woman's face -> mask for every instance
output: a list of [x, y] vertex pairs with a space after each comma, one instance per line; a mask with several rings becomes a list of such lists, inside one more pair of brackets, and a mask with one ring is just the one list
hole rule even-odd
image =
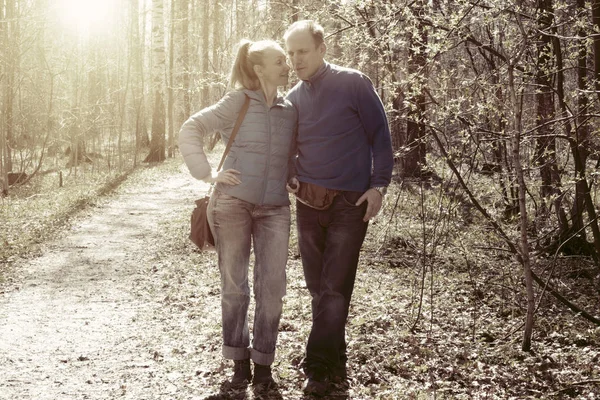
[[257, 71], [256, 71], [260, 79], [264, 81], [265, 84], [276, 86], [282, 86], [287, 85], [289, 77], [290, 68], [287, 62], [286, 56], [282, 49], [272, 48], [268, 48], [263, 51], [263, 59], [262, 65], [258, 65]]

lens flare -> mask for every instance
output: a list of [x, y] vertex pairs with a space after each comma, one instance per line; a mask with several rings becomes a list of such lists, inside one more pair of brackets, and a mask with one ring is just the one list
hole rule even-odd
[[118, 0], [56, 0], [56, 11], [61, 24], [67, 28], [75, 30], [79, 33], [86, 33], [90, 34], [108, 31], [112, 25], [115, 14], [120, 1]]

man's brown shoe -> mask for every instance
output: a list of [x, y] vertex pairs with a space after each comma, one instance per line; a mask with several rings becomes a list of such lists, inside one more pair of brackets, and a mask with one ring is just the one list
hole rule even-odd
[[312, 376], [307, 379], [304, 385], [303, 390], [305, 394], [320, 397], [326, 395], [330, 389], [329, 378], [317, 379], [321, 377], [316, 376]]

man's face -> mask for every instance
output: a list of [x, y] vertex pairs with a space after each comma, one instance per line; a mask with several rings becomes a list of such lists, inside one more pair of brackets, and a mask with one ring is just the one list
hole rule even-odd
[[289, 35], [286, 41], [287, 52], [295, 72], [299, 79], [306, 80], [313, 76], [322, 65], [324, 61], [324, 56], [326, 48], [325, 44], [316, 45], [312, 36], [308, 30], [296, 30]]

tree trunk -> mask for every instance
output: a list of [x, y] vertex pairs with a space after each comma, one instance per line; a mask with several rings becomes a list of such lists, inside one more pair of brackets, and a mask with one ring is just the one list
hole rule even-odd
[[[425, 128], [422, 122], [425, 111], [425, 100], [424, 91], [426, 76], [426, 53], [427, 35], [420, 17], [417, 22], [416, 32], [411, 33], [408, 46], [409, 50], [408, 65], [408, 74], [410, 80], [417, 83], [408, 88], [408, 100], [410, 107], [407, 116], [406, 132], [400, 143], [401, 147], [406, 150], [400, 160], [400, 172], [403, 177], [421, 177], [423, 168], [426, 164], [426, 155]], [[413, 13], [420, 16], [424, 11], [425, 6], [423, 0], [418, 0], [413, 7]]]
[[209, 76], [209, 44], [210, 36], [209, 38], [210, 28], [209, 19], [210, 11], [210, 1], [204, 0], [203, 4], [202, 35], [202, 52], [201, 50], [202, 66], [201, 103], [202, 108], [210, 105]]
[[[596, 35], [593, 39], [593, 48], [594, 70], [594, 85], [599, 101], [600, 99], [600, 35]], [[600, 32], [600, 0], [592, 0], [592, 18], [593, 22], [594, 32]]]
[[[118, 97], [118, 101], [119, 121], [117, 135], [118, 170], [123, 171], [124, 161], [123, 138], [124, 129], [128, 113], [127, 101], [132, 77], [132, 58], [128, 57], [125, 74], [125, 87], [121, 94]], [[131, 54], [131, 35], [129, 35], [129, 54]]]
[[164, 5], [163, 0], [153, 0], [152, 17], [152, 74], [153, 80], [152, 84], [154, 101], [152, 121], [150, 147], [150, 151], [144, 162], [161, 162], [165, 160], [165, 106], [164, 102], [165, 70], [164, 26], [163, 16], [164, 10]]
[[18, 42], [16, 39], [17, 34], [16, 29], [16, 17], [15, 13], [16, 5], [16, 0], [6, 0], [4, 7], [4, 18], [6, 27], [4, 31], [5, 55], [5, 86], [3, 106], [4, 138], [4, 167], [6, 172], [11, 172], [13, 169], [12, 151], [14, 138], [14, 127], [13, 112], [14, 92], [15, 60], [19, 52], [15, 47]]
[[175, 83], [172, 116], [173, 114], [173, 143], [171, 144], [174, 151], [177, 147], [175, 137], [181, 125], [191, 114], [190, 62], [190, 53], [189, 46], [190, 40], [189, 23], [190, 19], [189, 0], [181, 0], [174, 2], [175, 6], [174, 13], [175, 17], [172, 50], [176, 53], [172, 56], [174, 60], [174, 65], [172, 73]]
[[[538, 127], [536, 145], [536, 165], [540, 167], [541, 183], [542, 213], [546, 214], [548, 209], [547, 202], [556, 196], [560, 196], [560, 179], [556, 156], [556, 138], [554, 132], [554, 125], [550, 123], [556, 116], [552, 83], [552, 76], [550, 72], [552, 68], [552, 39], [550, 35], [541, 33], [538, 42], [536, 74], [536, 94], [537, 116], [536, 120]], [[546, 32], [553, 24], [553, 17], [552, 0], [539, 0], [538, 5], [539, 14], [538, 23], [540, 32]]]
[[292, 22], [297, 22], [299, 19], [299, 9], [298, 11], [299, 0], [292, 0], [292, 13], [293, 11], [292, 18]]
[[527, 230], [528, 226], [528, 220], [526, 202], [526, 188], [520, 154], [520, 146], [522, 127], [522, 108], [516, 92], [514, 77], [514, 65], [509, 65], [508, 69], [509, 81], [508, 83], [512, 102], [514, 109], [514, 129], [512, 141], [513, 153], [513, 164], [516, 172], [519, 189], [520, 239], [520, 261], [523, 266], [527, 297], [527, 311], [522, 346], [522, 351], [530, 351], [534, 321], [535, 301], [530, 255]]
[[[577, 102], [577, 126], [575, 132], [574, 144], [571, 140], [575, 163], [576, 175], [576, 196], [575, 205], [577, 208], [572, 215], [573, 218], [577, 217], [578, 225], [573, 224], [573, 229], [581, 232], [583, 244], [587, 244], [582, 220], [583, 208], [587, 211], [593, 236], [594, 250], [585, 245], [587, 251], [595, 252], [594, 259], [600, 254], [600, 230], [597, 221], [595, 207], [590, 192], [590, 187], [587, 181], [586, 171], [586, 167], [587, 158], [590, 152], [589, 147], [589, 143], [590, 127], [586, 115], [589, 111], [589, 103], [586, 93], [587, 89], [587, 43], [583, 38], [587, 36], [586, 27], [581, 27], [578, 32], [578, 36], [582, 39], [578, 42], [577, 69], [577, 85], [578, 89]], [[577, 0], [577, 6], [581, 15], [585, 15], [586, 11], [585, 0]]]
[[[221, 62], [219, 54], [221, 49], [221, 35], [223, 31], [222, 28], [222, 18], [220, 4], [220, 0], [215, 0], [212, 9], [212, 49], [212, 75], [217, 76], [219, 71], [221, 68]], [[215, 89], [213, 92], [213, 96], [222, 97], [222, 93], [219, 92], [219, 82], [215, 79], [211, 79], [211, 86]]]
[[[564, 88], [565, 84], [562, 50], [560, 40], [557, 36], [553, 36], [552, 40], [553, 48], [553, 53], [555, 57], [556, 69], [556, 93], [561, 115], [566, 118], [564, 124], [567, 137], [571, 137], [573, 128], [569, 118], [570, 114], [566, 104]], [[556, 211], [559, 225], [559, 236], [561, 237], [566, 233], [569, 237], [570, 228], [566, 213], [562, 205], [562, 196], [557, 196], [554, 201]], [[553, 34], [557, 33], [556, 27], [552, 27]]]
[[129, 61], [133, 70], [131, 86], [135, 127], [134, 131], [135, 137], [135, 142], [134, 165], [137, 165], [137, 154], [139, 150], [145, 147], [149, 144], [148, 136], [146, 130], [145, 117], [144, 78], [143, 53], [145, 47], [141, 44], [145, 41], [139, 36], [145, 32], [145, 27], [140, 28], [139, 0], [130, 0], [130, 31], [129, 44], [131, 57]]
[[168, 137], [167, 155], [170, 159], [174, 156], [174, 104], [175, 100], [174, 91], [175, 90], [174, 83], [174, 74], [175, 38], [176, 28], [177, 22], [175, 1], [171, 1], [169, 47], [168, 87], [167, 92], [167, 115]]
[[182, 122], [188, 118], [191, 114], [191, 99], [190, 76], [190, 51], [189, 12], [189, 5], [188, 0], [179, 0], [177, 3], [180, 8], [180, 12], [181, 24], [179, 25], [181, 30], [179, 36], [181, 51], [180, 55], [181, 59], [180, 65], [179, 65], [182, 70], [183, 108], [182, 114], [180, 121]]
[[[8, 189], [6, 163], [6, 129], [5, 114], [3, 111], [0, 115], [0, 188], [2, 197], [8, 195]], [[7, 50], [8, 46], [5, 19], [5, 11], [4, 0], [0, 0], [0, 26], [0, 59], [7, 59]], [[6, 84], [4, 76], [0, 74], [0, 98], [4, 98], [9, 88], [8, 84]]]
[[[575, 199], [570, 211], [571, 223], [569, 227], [565, 217], [559, 215], [559, 221], [564, 220], [561, 224], [557, 246], [561, 246], [565, 253], [583, 255], [589, 255], [597, 259], [600, 252], [600, 231], [596, 218], [596, 213], [590, 191], [585, 169], [586, 160], [589, 153], [589, 126], [585, 118], [581, 114], [586, 113], [589, 106], [587, 98], [583, 93], [586, 88], [587, 54], [586, 42], [582, 39], [579, 43], [577, 58], [577, 85], [578, 89], [577, 106], [578, 117], [574, 128], [571, 119], [566, 119], [564, 124], [574, 162], [576, 183], [575, 188]], [[567, 118], [572, 115], [566, 103], [564, 69], [560, 41], [556, 36], [553, 40], [554, 52], [556, 56], [557, 84], [557, 95], [562, 115]], [[593, 245], [587, 242], [584, 226], [583, 216], [585, 210], [588, 214], [593, 237]], [[578, 0], [578, 7], [584, 13], [584, 1]], [[578, 31], [578, 35], [583, 37], [587, 34], [583, 28]], [[570, 242], [565, 245], [566, 240]]]
[[153, 108], [150, 152], [144, 161], [147, 162], [161, 162], [165, 160], [165, 106], [162, 94], [159, 90], [155, 90], [155, 100]]
[[[575, 199], [571, 214], [571, 218], [573, 222], [573, 231], [578, 232], [579, 230], [585, 241], [585, 231], [582, 230], [584, 225], [583, 218], [584, 203], [587, 190], [587, 182], [585, 182], [585, 165], [587, 157], [586, 147], [586, 143], [588, 139], [588, 129], [587, 125], [582, 117], [577, 117], [576, 122], [572, 147], [575, 164], [576, 176], [576, 184]], [[586, 64], [587, 48], [582, 38], [578, 43], [577, 50], [577, 86], [579, 90], [585, 90]], [[576, 102], [578, 114], [585, 113], [587, 108], [587, 97], [580, 92], [578, 93]], [[578, 7], [582, 7], [583, 0], [577, 0]], [[581, 38], [586, 34], [579, 29], [578, 33]]]

